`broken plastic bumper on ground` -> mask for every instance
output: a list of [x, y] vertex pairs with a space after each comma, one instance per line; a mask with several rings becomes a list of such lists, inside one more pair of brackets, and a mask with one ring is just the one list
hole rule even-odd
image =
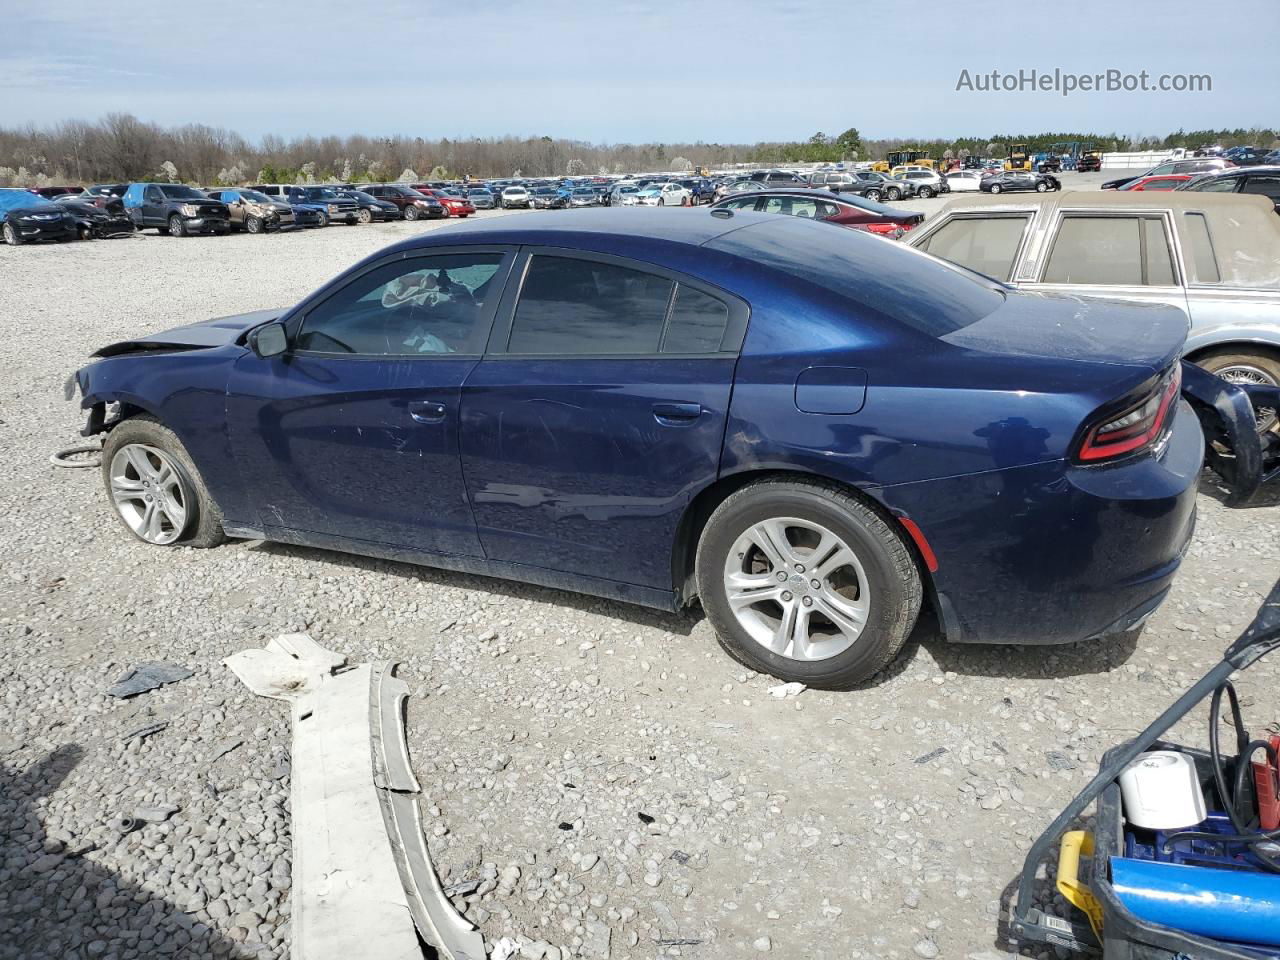
[[389, 960], [422, 960], [425, 955], [419, 936], [444, 960], [484, 960], [483, 937], [450, 904], [429, 861], [417, 797], [421, 790], [410, 768], [404, 725], [407, 684], [393, 676], [394, 662], [347, 666], [344, 656], [322, 648], [303, 633], [274, 638], [263, 650], [244, 650], [227, 658], [226, 664], [255, 694], [290, 702], [293, 734], [291, 800], [293, 823], [293, 957], [297, 960], [344, 960], [366, 956]]

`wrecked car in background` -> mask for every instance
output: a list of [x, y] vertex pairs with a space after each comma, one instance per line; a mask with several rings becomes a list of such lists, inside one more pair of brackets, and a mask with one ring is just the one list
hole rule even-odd
[[106, 434], [101, 465], [108, 498], [127, 529], [149, 544], [213, 546], [229, 535], [303, 544], [498, 576], [667, 609], [700, 602], [729, 654], [752, 668], [804, 684], [847, 689], [896, 657], [925, 602], [932, 607], [948, 641], [1061, 644], [1133, 629], [1164, 600], [1192, 532], [1205, 439], [1183, 391], [1224, 402], [1223, 443], [1257, 453], [1252, 412], [1242, 390], [1180, 362], [1188, 330], [1183, 312], [1164, 305], [1028, 295], [907, 247], [800, 218], [734, 211], [674, 218], [659, 211], [588, 210], [567, 218], [501, 218], [419, 236], [372, 255], [292, 308], [221, 318], [106, 346], [67, 385], [89, 415], [85, 435]]

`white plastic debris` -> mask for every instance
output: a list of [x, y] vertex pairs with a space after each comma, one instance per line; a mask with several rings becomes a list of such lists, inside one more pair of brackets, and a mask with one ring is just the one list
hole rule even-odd
[[769, 695], [777, 699], [783, 699], [797, 696], [807, 688], [803, 683], [797, 682], [789, 682], [772, 687], [768, 691]]

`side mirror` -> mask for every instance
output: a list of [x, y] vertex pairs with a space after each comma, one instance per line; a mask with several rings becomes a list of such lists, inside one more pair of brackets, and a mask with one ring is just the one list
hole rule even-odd
[[273, 322], [251, 331], [248, 337], [248, 344], [251, 350], [260, 358], [270, 358], [284, 353], [288, 346], [287, 332], [283, 323]]

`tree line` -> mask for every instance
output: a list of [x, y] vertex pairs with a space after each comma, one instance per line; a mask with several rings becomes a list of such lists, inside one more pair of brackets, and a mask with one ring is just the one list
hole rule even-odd
[[96, 121], [72, 120], [45, 127], [0, 128], [0, 185], [175, 180], [206, 185], [291, 181], [371, 182], [415, 178], [545, 176], [627, 173], [747, 165], [880, 159], [895, 149], [920, 149], [937, 158], [968, 155], [1003, 156], [1013, 143], [1027, 143], [1032, 151], [1048, 150], [1056, 142], [1092, 143], [1102, 150], [1134, 150], [1176, 147], [1195, 148], [1206, 144], [1272, 146], [1280, 135], [1270, 128], [1177, 131], [1162, 138], [1093, 133], [1008, 134], [952, 139], [863, 139], [855, 127], [833, 136], [819, 131], [805, 141], [764, 141], [753, 143], [599, 143], [552, 137], [429, 138], [404, 136], [375, 137], [366, 135], [285, 137], [269, 134], [254, 143], [237, 132], [201, 124], [164, 127], [125, 113], [111, 113]]

